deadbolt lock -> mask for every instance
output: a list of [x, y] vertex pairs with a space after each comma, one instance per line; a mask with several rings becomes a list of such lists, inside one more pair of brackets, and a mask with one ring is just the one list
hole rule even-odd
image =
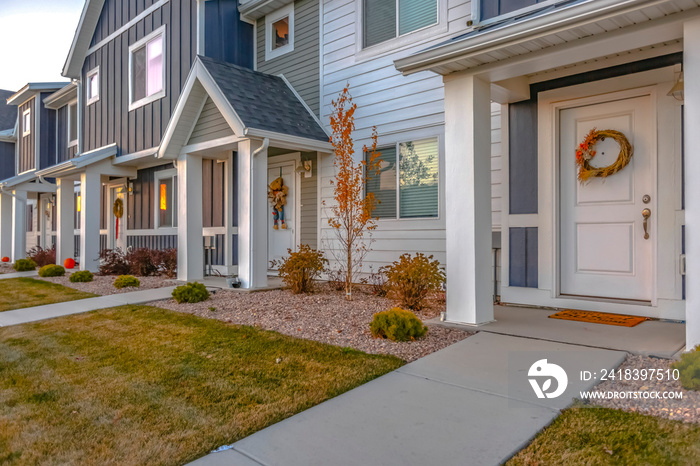
[[642, 200], [644, 204], [647, 204], [651, 201], [651, 197], [647, 194], [645, 194], [642, 199]]

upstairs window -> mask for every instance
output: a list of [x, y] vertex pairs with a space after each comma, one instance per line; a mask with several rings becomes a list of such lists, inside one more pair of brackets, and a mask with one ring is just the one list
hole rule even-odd
[[265, 43], [265, 60], [269, 60], [290, 52], [294, 50], [294, 4], [292, 3], [266, 16], [265, 25], [265, 32], [266, 36]]
[[69, 104], [68, 109], [68, 147], [76, 146], [78, 137], [77, 133], [78, 127], [78, 112], [77, 103]]
[[161, 28], [130, 47], [130, 110], [134, 109], [165, 96], [165, 63], [164, 59], [165, 47], [165, 28]]
[[494, 18], [505, 18], [521, 14], [557, 3], [564, 0], [502, 0], [498, 1], [488, 0], [479, 0], [480, 18], [481, 22]]
[[439, 147], [437, 138], [423, 140], [402, 142], [395, 145], [378, 149], [381, 154], [380, 172], [371, 177], [366, 186], [367, 193], [372, 192], [378, 204], [372, 215], [381, 219], [401, 219], [437, 217], [439, 206]]
[[363, 0], [364, 47], [369, 47], [386, 41], [438, 23], [438, 0]]
[[100, 82], [99, 67], [87, 72], [86, 79], [86, 105], [89, 105], [99, 100], [100, 88]]
[[23, 112], [22, 121], [22, 133], [23, 137], [31, 134], [31, 109], [27, 109]]

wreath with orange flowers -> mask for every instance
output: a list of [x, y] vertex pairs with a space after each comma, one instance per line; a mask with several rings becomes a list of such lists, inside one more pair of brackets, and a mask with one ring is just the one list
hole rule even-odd
[[[618, 172], [628, 165], [633, 155], [633, 147], [623, 133], [613, 130], [606, 130], [598, 131], [594, 128], [588, 134], [584, 140], [576, 150], [576, 164], [579, 166], [578, 179], [582, 184], [594, 177], [605, 178]], [[620, 147], [620, 151], [616, 160], [613, 164], [605, 167], [593, 167], [590, 162], [596, 156], [595, 146], [598, 141], [602, 141], [609, 137], [612, 138], [617, 142]]]

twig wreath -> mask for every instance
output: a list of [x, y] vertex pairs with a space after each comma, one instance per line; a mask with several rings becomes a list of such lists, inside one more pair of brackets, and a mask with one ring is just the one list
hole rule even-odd
[[[605, 178], [618, 172], [628, 165], [633, 155], [633, 148], [624, 134], [614, 130], [606, 130], [598, 131], [594, 127], [576, 150], [576, 162], [579, 168], [578, 179], [582, 184], [590, 179], [596, 177]], [[612, 138], [618, 143], [620, 150], [617, 158], [614, 163], [605, 167], [594, 167], [589, 162], [595, 157], [596, 153], [594, 149], [598, 141], [602, 141], [609, 137]]]

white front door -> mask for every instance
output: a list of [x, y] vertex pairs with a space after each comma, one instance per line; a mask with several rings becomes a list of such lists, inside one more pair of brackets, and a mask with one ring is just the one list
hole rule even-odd
[[[620, 300], [652, 301], [653, 256], [656, 240], [656, 188], [654, 167], [656, 162], [655, 130], [651, 96], [639, 97], [566, 109], [560, 112], [560, 294], [565, 295]], [[577, 181], [578, 168], [575, 162], [575, 150], [593, 127], [599, 130], [613, 129], [622, 132], [633, 146], [633, 156], [629, 164], [621, 171], [606, 178], [594, 178], [584, 184]], [[594, 146], [597, 153], [590, 163], [595, 167], [611, 165], [618, 157], [619, 147], [615, 140], [608, 138]], [[647, 223], [649, 238], [646, 240], [642, 211], [649, 208], [652, 214]]]
[[[295, 250], [296, 199], [296, 181], [295, 162], [292, 161], [268, 164], [268, 193], [270, 183], [281, 177], [283, 180], [284, 185], [288, 187], [286, 203], [283, 208], [284, 218], [284, 223], [281, 217], [282, 212], [278, 212], [278, 217], [275, 229], [275, 222], [273, 206], [268, 197], [268, 209], [269, 213], [268, 222], [268, 262], [280, 260], [288, 255], [288, 249]], [[271, 270], [277, 268], [270, 265]]]
[[[126, 221], [127, 217], [126, 212], [127, 207], [126, 190], [124, 186], [110, 187], [110, 198], [111, 202], [108, 207], [109, 207], [108, 218], [110, 219], [108, 248], [113, 249], [121, 248], [121, 251], [126, 252], [127, 243], [126, 240]], [[122, 215], [120, 219], [115, 214], [115, 203], [117, 199], [121, 199], [122, 209]]]
[[53, 210], [51, 202], [51, 195], [41, 195], [40, 209], [38, 214], [41, 224], [39, 227], [41, 231], [41, 246], [46, 249], [50, 249], [53, 245]]

